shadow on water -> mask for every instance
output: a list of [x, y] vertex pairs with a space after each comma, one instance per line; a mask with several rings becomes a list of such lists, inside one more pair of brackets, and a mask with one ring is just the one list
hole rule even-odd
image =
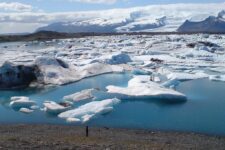
[[186, 103], [187, 101], [188, 100], [173, 99], [157, 98], [131, 98], [133, 99], [129, 98], [121, 98], [122, 103], [131, 102], [141, 102], [139, 101], [144, 102], [150, 104], [155, 104], [161, 107], [166, 106], [182, 105]]

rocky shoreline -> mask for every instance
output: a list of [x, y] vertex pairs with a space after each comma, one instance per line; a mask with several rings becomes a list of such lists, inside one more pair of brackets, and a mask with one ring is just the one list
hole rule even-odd
[[190, 149], [198, 149], [223, 150], [225, 147], [225, 137], [213, 136], [192, 133], [172, 132], [149, 131], [147, 130], [125, 129], [101, 128], [89, 128], [89, 137], [85, 137], [85, 127], [70, 126], [48, 125], [26, 125], [23, 124], [19, 125], [0, 125], [0, 149], [8, 149], [6, 150], [15, 149], [70, 149], [94, 149], [98, 150], [105, 149], [148, 149], [160, 150], [173, 149], [183, 149], [181, 150]]

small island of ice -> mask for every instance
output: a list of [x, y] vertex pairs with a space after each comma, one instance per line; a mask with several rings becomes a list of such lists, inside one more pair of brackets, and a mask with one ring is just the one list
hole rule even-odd
[[108, 86], [106, 87], [108, 91], [108, 93], [112, 93], [117, 94], [118, 97], [122, 99], [128, 99], [147, 98], [152, 98], [170, 100], [175, 100], [184, 101], [186, 100], [186, 96], [183, 94], [174, 90], [165, 88], [161, 86], [161, 85], [151, 81], [149, 76], [136, 76], [128, 82], [128, 86], [126, 87]]
[[104, 114], [112, 111], [113, 110], [113, 106], [120, 103], [120, 100], [115, 98], [113, 99], [108, 99], [100, 101], [94, 101], [81, 106], [77, 108], [60, 113], [58, 116], [60, 118], [66, 119], [69, 122], [75, 122], [84, 123], [97, 116], [98, 115]]

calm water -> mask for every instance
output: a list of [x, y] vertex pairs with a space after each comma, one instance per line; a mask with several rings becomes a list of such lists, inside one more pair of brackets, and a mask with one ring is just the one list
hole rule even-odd
[[[190, 131], [212, 134], [225, 135], [225, 83], [221, 82], [213, 82], [206, 79], [199, 80], [191, 81], [180, 84], [177, 90], [184, 93], [188, 96], [188, 101], [184, 103], [175, 104], [163, 103], [165, 102], [151, 99], [147, 100], [137, 100], [123, 101], [121, 104], [117, 105], [111, 113], [92, 120], [87, 124], [94, 126], [107, 126], [112, 127], [135, 128], [162, 130], [167, 130]], [[65, 124], [67, 123], [63, 120], [57, 118], [57, 117], [48, 115], [40, 111], [36, 111], [33, 113], [28, 115], [12, 110], [8, 105], [9, 98], [12, 96], [28, 96], [37, 102], [40, 107], [45, 100], [60, 101], [63, 96], [74, 93], [81, 90], [89, 88], [99, 88], [105, 91], [105, 86], [112, 84], [122, 86], [126, 86], [127, 82], [132, 76], [128, 74], [107, 74], [87, 79], [71, 84], [64, 86], [38, 91], [39, 90], [14, 91], [8, 91], [0, 92], [0, 123], [42, 123]], [[110, 97], [102, 93], [97, 95], [99, 100]]]

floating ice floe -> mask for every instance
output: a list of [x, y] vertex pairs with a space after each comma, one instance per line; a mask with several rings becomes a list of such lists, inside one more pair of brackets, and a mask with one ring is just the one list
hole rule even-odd
[[87, 90], [83, 90], [79, 92], [69, 95], [63, 97], [64, 100], [68, 100], [78, 102], [78, 101], [82, 101], [94, 98], [93, 93], [95, 90], [96, 89], [85, 89]]
[[61, 105], [53, 101], [46, 101], [42, 104], [44, 105], [44, 111], [51, 114], [58, 114], [62, 112], [66, 111], [71, 108], [69, 105], [63, 106], [65, 105]]
[[209, 75], [209, 79], [212, 81], [220, 81], [225, 82], [225, 75], [211, 75], [210, 77]]
[[25, 108], [30, 108], [35, 105], [36, 105], [36, 102], [31, 100], [27, 97], [11, 97], [11, 101], [9, 105], [11, 105], [9, 106], [16, 109]]
[[180, 83], [181, 82], [192, 80], [206, 78], [208, 78], [208, 75], [204, 73], [200, 72], [198, 73], [191, 73], [193, 74], [189, 73], [171, 73], [167, 75], [167, 77], [168, 81], [164, 82], [162, 85], [165, 87], [173, 87], [171, 88], [178, 86]]
[[177, 101], [177, 100], [181, 101], [185, 101], [186, 100], [186, 96], [183, 94], [174, 90], [165, 88], [158, 84], [154, 82], [150, 81], [150, 77], [148, 76], [136, 76], [128, 82], [128, 86], [127, 87], [109, 86], [106, 87], [109, 93], [117, 94], [115, 95], [119, 97], [117, 98], [126, 99], [146, 99], [150, 98], [159, 99], [172, 100]]
[[19, 111], [20, 112], [27, 114], [29, 114], [33, 112], [34, 112], [34, 110], [26, 108], [20, 108]]
[[108, 99], [100, 101], [94, 101], [81, 106], [77, 108], [60, 113], [58, 116], [60, 118], [66, 119], [69, 122], [76, 122], [83, 123], [87, 122], [93, 118], [99, 115], [107, 113], [112, 111], [113, 110], [113, 106], [119, 104], [120, 102], [120, 100], [115, 98], [113, 99]]

